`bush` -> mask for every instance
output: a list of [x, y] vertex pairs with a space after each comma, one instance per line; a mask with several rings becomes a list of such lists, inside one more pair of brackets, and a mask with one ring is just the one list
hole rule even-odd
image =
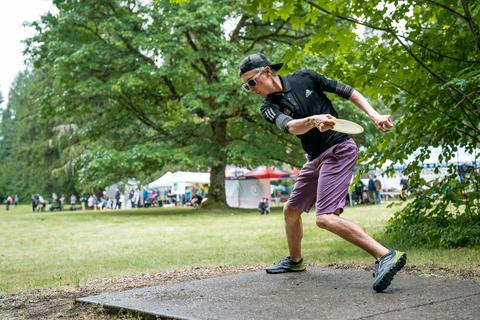
[[395, 245], [402, 248], [411, 247], [448, 248], [472, 246], [480, 244], [480, 214], [478, 198], [475, 192], [463, 193], [456, 191], [452, 188], [448, 190], [440, 190], [435, 187], [431, 188], [415, 195], [415, 200], [406, 205], [403, 209], [396, 213], [389, 222], [386, 232], [387, 241], [391, 242]]

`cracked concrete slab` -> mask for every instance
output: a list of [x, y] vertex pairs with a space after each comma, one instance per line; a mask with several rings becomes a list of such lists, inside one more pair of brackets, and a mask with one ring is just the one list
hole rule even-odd
[[372, 275], [367, 271], [320, 268], [309, 268], [306, 272], [271, 275], [261, 272], [254, 272], [130, 290], [122, 292], [108, 293], [77, 299], [78, 302], [97, 304], [110, 309], [127, 310], [149, 315], [175, 319], [303, 319], [413, 319], [480, 319], [480, 282], [466, 281], [398, 274], [388, 289], [382, 293], [376, 293], [371, 289]]

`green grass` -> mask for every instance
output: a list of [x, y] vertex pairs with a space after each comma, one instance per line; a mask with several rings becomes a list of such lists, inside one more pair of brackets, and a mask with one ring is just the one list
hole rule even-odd
[[[167, 209], [142, 209], [129, 211], [41, 213], [32, 213], [28, 206], [20, 206], [8, 212], [1, 206], [0, 215], [0, 294], [66, 285], [80, 285], [86, 281], [98, 278], [208, 266], [223, 266], [269, 264], [285, 255], [287, 251], [283, 228], [283, 216], [279, 207], [267, 216], [261, 216], [255, 210], [199, 211], [181, 208]], [[371, 265], [373, 261], [369, 255], [332, 234], [316, 227], [314, 212], [303, 215], [304, 229], [303, 254], [307, 263], [321, 265], [336, 263]], [[480, 267], [480, 247], [446, 250], [431, 250], [412, 248], [409, 252], [409, 265], [455, 268], [462, 271], [478, 271]], [[343, 216], [362, 226], [368, 233], [381, 238], [385, 223], [395, 210], [381, 205], [347, 208]]]

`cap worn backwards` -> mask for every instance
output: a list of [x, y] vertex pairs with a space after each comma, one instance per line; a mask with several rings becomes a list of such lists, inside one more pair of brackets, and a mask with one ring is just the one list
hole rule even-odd
[[248, 56], [244, 59], [242, 61], [240, 64], [239, 69], [240, 75], [241, 75], [246, 72], [260, 67], [268, 66], [275, 71], [277, 71], [281, 69], [283, 65], [283, 63], [273, 64], [272, 65], [266, 57], [266, 56], [260, 53], [255, 53], [257, 54], [252, 54]]

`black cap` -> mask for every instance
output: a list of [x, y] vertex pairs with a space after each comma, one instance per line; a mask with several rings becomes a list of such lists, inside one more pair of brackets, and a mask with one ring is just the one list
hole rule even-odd
[[268, 66], [275, 71], [277, 71], [281, 69], [283, 65], [283, 63], [273, 64], [272, 65], [266, 57], [266, 56], [260, 53], [256, 53], [258, 54], [253, 54], [248, 56], [241, 62], [239, 67], [241, 76], [244, 73], [253, 69], [261, 67]]

